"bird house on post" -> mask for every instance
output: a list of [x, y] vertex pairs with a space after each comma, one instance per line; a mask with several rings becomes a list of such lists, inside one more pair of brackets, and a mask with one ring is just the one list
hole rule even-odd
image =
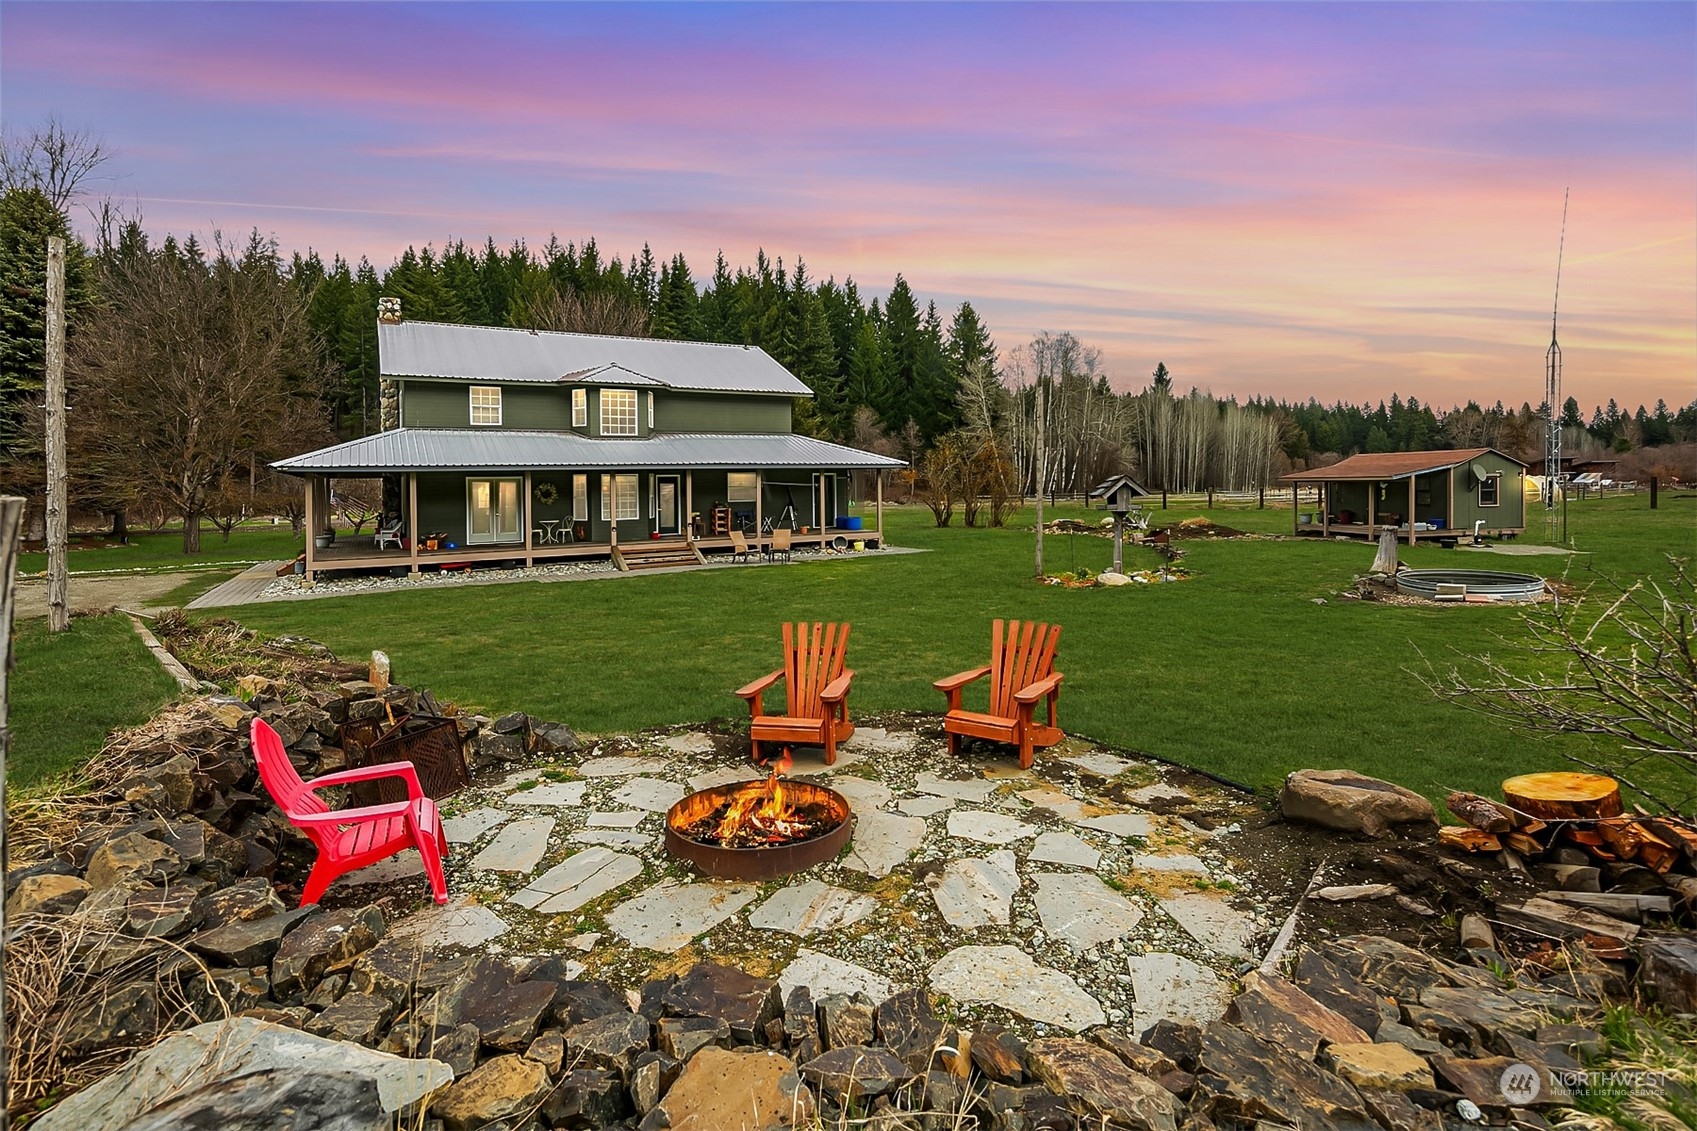
[[1092, 499], [1101, 499], [1113, 518], [1114, 541], [1113, 560], [1113, 572], [1123, 572], [1123, 546], [1124, 530], [1128, 517], [1137, 509], [1136, 500], [1148, 496], [1149, 492], [1127, 475], [1120, 474], [1111, 477], [1091, 490], [1088, 496]]

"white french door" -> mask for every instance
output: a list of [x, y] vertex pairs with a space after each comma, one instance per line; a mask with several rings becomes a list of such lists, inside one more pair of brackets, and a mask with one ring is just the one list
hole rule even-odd
[[467, 478], [468, 500], [466, 545], [521, 541], [522, 515], [521, 480], [516, 478]]

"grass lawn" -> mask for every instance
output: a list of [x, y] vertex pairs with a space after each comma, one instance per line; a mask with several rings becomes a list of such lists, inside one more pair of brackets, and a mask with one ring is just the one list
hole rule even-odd
[[[141, 570], [164, 572], [296, 557], [302, 540], [294, 535], [286, 522], [274, 526], [267, 522], [236, 527], [227, 542], [219, 531], [209, 524], [203, 528], [200, 554], [186, 556], [182, 551], [181, 525], [156, 532], [132, 531], [128, 545], [93, 545], [83, 548], [74, 539], [67, 559], [70, 573], [116, 570]], [[40, 573], [47, 569], [47, 555], [43, 552], [20, 553], [17, 567], [20, 574]]]
[[[1243, 540], [1187, 543], [1191, 582], [1104, 590], [1066, 590], [1033, 584], [1029, 511], [1004, 530], [935, 529], [922, 509], [896, 508], [886, 521], [892, 543], [928, 550], [921, 554], [559, 584], [517, 584], [248, 606], [230, 612], [260, 631], [302, 633], [353, 657], [380, 646], [393, 656], [397, 678], [487, 711], [526, 710], [595, 733], [738, 716], [732, 689], [777, 665], [778, 625], [785, 619], [847, 619], [855, 625], [849, 664], [858, 672], [850, 705], [857, 712], [940, 709], [931, 680], [987, 661], [990, 618], [1045, 619], [1063, 624], [1061, 721], [1065, 729], [1268, 789], [1295, 767], [1345, 766], [1399, 781], [1434, 796], [1458, 787], [1491, 793], [1508, 774], [1556, 767], [1585, 740], [1528, 735], [1434, 698], [1407, 673], [1460, 652], [1501, 651], [1499, 636], [1516, 637], [1520, 613], [1511, 608], [1402, 608], [1334, 599], [1372, 561], [1373, 549], [1361, 542]], [[1644, 495], [1571, 505], [1572, 537], [1597, 567], [1628, 578], [1665, 572], [1664, 553], [1689, 553], [1697, 540], [1697, 501], [1668, 493], [1654, 513]], [[1558, 574], [1564, 558], [1472, 556], [1421, 545], [1399, 551], [1414, 567], [1446, 564]], [[1197, 501], [1176, 502], [1157, 522], [1201, 514], [1240, 529], [1288, 532], [1289, 509], [1202, 509]], [[1049, 571], [1106, 566], [1112, 549], [1105, 540], [1062, 535], [1045, 540]]]
[[65, 771], [96, 753], [111, 729], [140, 723], [177, 692], [177, 683], [163, 672], [122, 615], [74, 618], [69, 631], [56, 636], [48, 633], [46, 619], [21, 620], [17, 625], [15, 664], [9, 687], [12, 740], [7, 777], [11, 787], [29, 787]]

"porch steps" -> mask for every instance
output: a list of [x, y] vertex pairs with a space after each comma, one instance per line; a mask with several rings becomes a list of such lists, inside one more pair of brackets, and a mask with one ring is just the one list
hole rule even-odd
[[692, 542], [649, 542], [617, 545], [612, 552], [612, 561], [617, 568], [627, 572], [683, 566], [705, 564], [705, 560]]

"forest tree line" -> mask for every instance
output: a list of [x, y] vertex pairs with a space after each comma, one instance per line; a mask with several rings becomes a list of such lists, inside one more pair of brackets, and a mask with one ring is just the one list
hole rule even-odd
[[[700, 276], [682, 254], [606, 255], [595, 241], [410, 247], [385, 269], [311, 251], [283, 257], [274, 238], [158, 237], [104, 203], [91, 208], [93, 238], [85, 245], [69, 222], [85, 173], [104, 159], [97, 142], [51, 127], [7, 140], [0, 178], [0, 490], [42, 499], [41, 410], [47, 236], [67, 239], [72, 502], [78, 513], [185, 520], [185, 549], [196, 549], [202, 520], [225, 528], [248, 513], [299, 513], [299, 484], [269, 471], [270, 461], [378, 428], [377, 298], [395, 296], [410, 319], [746, 344], [764, 349], [814, 391], [795, 405], [797, 430], [909, 460], [908, 487], [947, 522], [958, 509], [968, 523], [997, 522], [1034, 490], [1077, 495], [1114, 472], [1130, 472], [1153, 490], [1258, 490], [1292, 467], [1315, 466], [1358, 452], [1490, 446], [1531, 461], [1543, 452], [1544, 414], [1529, 404], [1436, 408], [1396, 396], [1377, 405], [1224, 398], [1178, 385], [1163, 363], [1135, 382], [1112, 379], [1097, 349], [1062, 331], [1002, 350], [970, 301], [947, 312], [919, 296], [900, 273], [881, 295], [758, 252], [752, 265], [732, 268], [723, 254]], [[1611, 401], [1586, 417], [1571, 397], [1560, 412], [1574, 454], [1629, 453], [1690, 479], [1697, 450], [1697, 404], [1625, 411]]]

